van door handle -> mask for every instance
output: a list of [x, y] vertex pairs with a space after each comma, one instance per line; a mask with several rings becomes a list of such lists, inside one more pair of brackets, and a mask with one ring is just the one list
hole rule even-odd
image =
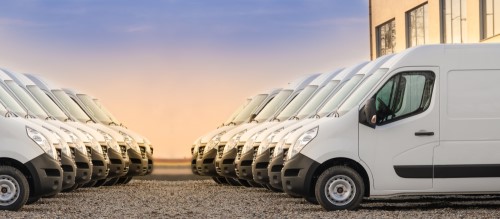
[[434, 134], [434, 132], [419, 131], [417, 132], [415, 132], [415, 136], [433, 136]]

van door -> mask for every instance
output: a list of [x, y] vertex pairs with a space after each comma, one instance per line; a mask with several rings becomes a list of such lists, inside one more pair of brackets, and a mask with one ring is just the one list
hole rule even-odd
[[359, 148], [360, 158], [368, 165], [372, 172], [373, 185], [376, 190], [423, 190], [432, 188], [433, 172], [432, 166], [433, 158], [433, 148], [439, 144], [439, 110], [437, 86], [438, 74], [438, 68], [405, 68], [387, 76], [382, 86], [371, 96], [376, 102], [376, 127], [372, 128], [360, 123], [359, 128]]
[[500, 87], [498, 83], [500, 79], [500, 70], [490, 69], [462, 69], [458, 70], [450, 70], [446, 72], [447, 81], [441, 81], [442, 92], [441, 99], [441, 142], [434, 152], [434, 189], [441, 192], [485, 192], [500, 191]]

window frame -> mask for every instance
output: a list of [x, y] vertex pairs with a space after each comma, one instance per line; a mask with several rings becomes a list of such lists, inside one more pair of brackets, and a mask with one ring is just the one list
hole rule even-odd
[[[423, 44], [416, 44], [415, 46], [428, 44], [427, 43], [429, 42], [426, 42], [426, 33], [427, 35], [427, 39], [429, 33], [428, 26], [425, 22], [426, 19], [425, 18], [427, 15], [428, 16], [428, 2], [427, 1], [405, 12], [405, 24], [406, 44], [406, 48], [410, 48], [413, 47], [411, 43], [411, 39], [410, 35], [411, 31], [410, 26], [410, 16], [411, 12], [412, 12], [422, 7], [423, 7], [427, 6], [427, 14], [425, 9], [423, 12], [424, 20], [424, 22], [423, 20], [424, 30], [424, 40]], [[428, 17], [427, 18], [427, 22], [428, 21]]]
[[[460, 38], [460, 42], [453, 42], [453, 25], [451, 25], [450, 36], [451, 42], [447, 42], [447, 37], [446, 30], [447, 26], [446, 13], [447, 8], [446, 7], [446, 1], [448, 0], [440, 0], [440, 19], [441, 17], [440, 25], [441, 43], [449, 44], [458, 43], [466, 43], [466, 39], [468, 38], [464, 35], [467, 35], [467, 6], [466, 2], [462, 2], [462, 0], [459, 0], [460, 12], [460, 24], [459, 26], [461, 30]], [[462, 8], [465, 7], [466, 13], [462, 15]], [[464, 29], [463, 20], [465, 19], [466, 26], [465, 24], [465, 31]], [[450, 9], [452, 14], [453, 9]], [[482, 17], [483, 16], [481, 14], [480, 17]], [[481, 19], [480, 18], [482, 24], [482, 18]], [[465, 5], [463, 4], [461, 3], [465, 3]], [[452, 20], [450, 23], [452, 24]]]
[[394, 22], [394, 27], [393, 29], [395, 32], [396, 28], [396, 22], [395, 18], [392, 18], [387, 21], [375, 27], [376, 45], [376, 53], [377, 57], [379, 57], [383, 55], [391, 54], [395, 53], [396, 41], [396, 34], [394, 34], [394, 40], [390, 40], [393, 45], [391, 48], [392, 48], [392, 52], [390, 53], [381, 54], [381, 37], [380, 30], [383, 26], [388, 25], [393, 22]]
[[[372, 96], [371, 98], [376, 98], [377, 95], [384, 87], [389, 81], [396, 77], [401, 77], [401, 75], [406, 74], [410, 74], [415, 75], [416, 73], [419, 74], [425, 74], [426, 80], [426, 84], [428, 79], [432, 79], [432, 83], [431, 92], [429, 96], [429, 102], [426, 107], [427, 108], [423, 109], [419, 107], [418, 109], [408, 113], [385, 121], [379, 122], [377, 120], [376, 125], [378, 126], [382, 126], [388, 124], [420, 114], [427, 111], [430, 107], [432, 104], [432, 99], [434, 95], [436, 83], [436, 74], [434, 71], [428, 70], [414, 70], [412, 71], [405, 71], [399, 72], [393, 75], [392, 75], [386, 80], [383, 83], [376, 91]], [[426, 88], [425, 86], [427, 85], [424, 85], [424, 91], [423, 89], [424, 92]], [[390, 108], [390, 102], [388, 105], [389, 105]], [[423, 93], [422, 96], [424, 95]]]
[[[479, 1], [480, 17], [480, 41], [488, 40], [489, 39], [500, 35], [500, 29], [499, 31], [496, 35], [495, 32], [495, 15], [494, 6], [495, 2], [496, 1], [492, 0], [493, 13], [492, 15], [493, 17], [492, 22], [493, 20], [492, 28], [493, 28], [491, 36], [487, 36], [487, 30], [486, 24], [487, 26], [486, 19], [486, 5], [488, 5], [484, 2], [488, 0], [481, 0]], [[500, 15], [500, 14], [498, 15], [499, 17]]]

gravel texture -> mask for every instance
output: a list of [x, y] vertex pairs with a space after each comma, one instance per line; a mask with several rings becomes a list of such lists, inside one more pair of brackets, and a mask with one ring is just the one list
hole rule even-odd
[[262, 188], [250, 188], [219, 185], [210, 180], [168, 181], [150, 180], [134, 180], [127, 185], [108, 187], [81, 189], [71, 193], [63, 193], [53, 198], [45, 198], [34, 204], [25, 206], [18, 212], [0, 211], [0, 218], [149, 218], [297, 218], [330, 218], [335, 217], [346, 218], [500, 218], [500, 195], [476, 195], [409, 197], [402, 197], [383, 199], [366, 199], [358, 211], [325, 212], [319, 205], [308, 204], [305, 200], [290, 197], [282, 193], [274, 193]]

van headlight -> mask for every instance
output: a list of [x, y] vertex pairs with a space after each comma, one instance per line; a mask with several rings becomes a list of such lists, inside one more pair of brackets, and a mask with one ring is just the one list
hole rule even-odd
[[27, 135], [46, 153], [51, 156], [54, 160], [58, 160], [58, 156], [55, 148], [47, 139], [43, 134], [36, 130], [32, 128], [26, 126]]
[[91, 144], [91, 146], [97, 153], [104, 154], [104, 153], [101, 146], [97, 140], [97, 139], [93, 138], [95, 137], [93, 136], [87, 132], [80, 129], [77, 129], [81, 132], [87, 137]]
[[204, 151], [207, 152], [213, 148], [217, 145], [219, 144], [221, 138], [225, 133], [226, 132], [222, 132], [218, 134], [211, 139], [207, 144]]
[[245, 144], [242, 150], [242, 153], [245, 153], [251, 150], [252, 148], [253, 150], [253, 145], [255, 141], [261, 133], [265, 131], [267, 129], [264, 129], [255, 134], [250, 137], [250, 138]]
[[43, 127], [46, 129], [54, 135], [57, 139], [59, 143], [60, 146], [61, 144], [61, 150], [62, 154], [63, 154], [69, 157], [72, 157], [71, 151], [69, 146], [68, 143], [63, 140], [62, 136], [61, 136], [57, 133], [50, 129], [46, 127]]
[[141, 153], [140, 147], [139, 146], [137, 142], [129, 135], [125, 133], [120, 131], [119, 133], [124, 137], [125, 142], [129, 148], [131, 148], [139, 153]]
[[318, 133], [319, 127], [315, 127], [307, 131], [301, 135], [300, 136], [297, 140], [289, 149], [287, 155], [287, 160], [289, 160], [295, 156], [300, 151], [311, 141], [316, 137]]
[[69, 135], [72, 140], [72, 141], [75, 145], [77, 150], [78, 150], [86, 156], [88, 156], [87, 150], [85, 145], [83, 141], [79, 138], [72, 132], [64, 128], [61, 128], [65, 133]]
[[246, 133], [247, 130], [246, 129], [242, 131], [233, 136], [228, 142], [225, 146], [223, 152], [224, 153], [225, 153], [230, 150], [236, 147], [239, 141], [239, 140], [244, 133]]
[[120, 153], [122, 152], [120, 147], [116, 141], [112, 136], [105, 132], [101, 130], [97, 129], [98, 132], [104, 137], [105, 141], [109, 148], [111, 148]]
[[280, 128], [272, 133], [263, 141], [262, 142], [259, 146], [258, 150], [257, 151], [257, 155], [259, 155], [261, 154], [269, 148], [269, 146], [272, 142], [275, 136], [281, 132], [284, 128]]

